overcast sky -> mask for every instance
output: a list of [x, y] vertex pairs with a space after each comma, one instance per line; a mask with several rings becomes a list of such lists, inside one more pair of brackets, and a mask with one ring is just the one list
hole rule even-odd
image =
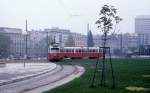
[[120, 28], [120, 33], [127, 33], [125, 32], [133, 33], [134, 31], [134, 20], [137, 14], [138, 15], [150, 15], [150, 0], [0, 0], [0, 27], [11, 27], [25, 29], [25, 20], [27, 19], [28, 21], [29, 29], [42, 29], [42, 30], [46, 28], [57, 27], [66, 29], [70, 29], [72, 32], [76, 32], [86, 34], [87, 32], [87, 23], [91, 24], [90, 25], [90, 29], [92, 30], [93, 34], [98, 34], [97, 27], [96, 29], [95, 21], [97, 20], [99, 11], [104, 4], [112, 5], [116, 7], [118, 10], [119, 15], [123, 18], [123, 20], [118, 27], [119, 30]]

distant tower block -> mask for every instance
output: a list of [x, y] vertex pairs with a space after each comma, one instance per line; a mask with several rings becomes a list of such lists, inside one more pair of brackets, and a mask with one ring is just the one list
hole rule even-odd
[[137, 33], [139, 38], [139, 40], [138, 44], [141, 45], [146, 45], [150, 44], [150, 15], [140, 15], [142, 16], [137, 16], [135, 19], [135, 33]]

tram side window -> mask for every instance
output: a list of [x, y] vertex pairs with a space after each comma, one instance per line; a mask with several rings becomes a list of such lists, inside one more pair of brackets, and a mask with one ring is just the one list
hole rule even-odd
[[96, 51], [96, 49], [93, 49], [94, 54]]
[[93, 49], [93, 53], [97, 52], [96, 51], [96, 49]]
[[73, 50], [69, 49], [69, 53], [73, 52], [71, 51]]
[[69, 53], [72, 53], [72, 49], [68, 50], [71, 52]]
[[70, 53], [72, 53], [72, 49], [69, 49]]
[[66, 51], [67, 54], [69, 52], [67, 48]]
[[98, 51], [95, 49], [92, 51], [95, 53]]
[[90, 49], [89, 51], [90, 53], [94, 53], [96, 51], [94, 49]]
[[92, 54], [93, 53], [93, 49], [91, 49]]
[[76, 53], [79, 53], [79, 49], [76, 49]]
[[63, 52], [66, 53], [66, 49], [64, 49]]
[[76, 49], [75, 52], [78, 53], [78, 49]]
[[72, 53], [72, 49], [66, 49], [66, 53]]
[[71, 53], [74, 53], [74, 49], [71, 49]]
[[84, 49], [81, 49], [82, 53], [84, 53]]
[[89, 49], [88, 48], [87, 53], [89, 53]]
[[102, 49], [99, 49], [99, 52], [102, 52]]
[[86, 49], [83, 49], [83, 53], [86, 53], [87, 52]]
[[88, 51], [90, 54], [92, 52], [90, 48]]
[[98, 53], [98, 49], [94, 50], [97, 52], [95, 53]]
[[81, 50], [79, 48], [78, 52], [80, 53]]

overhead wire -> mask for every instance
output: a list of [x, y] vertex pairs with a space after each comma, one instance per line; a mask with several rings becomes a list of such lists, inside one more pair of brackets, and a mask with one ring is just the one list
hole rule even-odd
[[79, 17], [81, 15], [77, 14], [72, 14], [68, 8], [67, 6], [66, 8], [66, 6], [62, 0], [57, 0], [58, 4], [62, 7], [64, 11], [67, 15], [68, 16], [64, 23], [65, 24], [70, 20], [75, 17]]

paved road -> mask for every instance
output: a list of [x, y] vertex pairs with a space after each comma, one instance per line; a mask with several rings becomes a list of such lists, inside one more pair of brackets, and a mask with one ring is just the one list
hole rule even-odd
[[19, 79], [23, 78], [22, 79], [27, 77], [31, 77], [32, 75], [32, 77], [38, 75], [42, 73], [45, 73], [56, 68], [56, 64], [52, 63], [26, 63], [26, 66], [24, 67], [23, 63], [6, 63], [5, 66], [1, 67], [0, 68], [0, 86], [3, 85], [5, 84], [3, 83], [8, 84], [6, 83], [14, 80]]
[[28, 79], [13, 83], [1, 86], [0, 87], [0, 93], [40, 93], [49, 89], [49, 88], [51, 89], [55, 87], [59, 86], [70, 81], [71, 80], [72, 80], [78, 76], [80, 76], [84, 71], [85, 70], [81, 67], [77, 66], [66, 65], [62, 66], [57, 65], [57, 68], [56, 69], [49, 72], [45, 74], [43, 74], [39, 76]]

